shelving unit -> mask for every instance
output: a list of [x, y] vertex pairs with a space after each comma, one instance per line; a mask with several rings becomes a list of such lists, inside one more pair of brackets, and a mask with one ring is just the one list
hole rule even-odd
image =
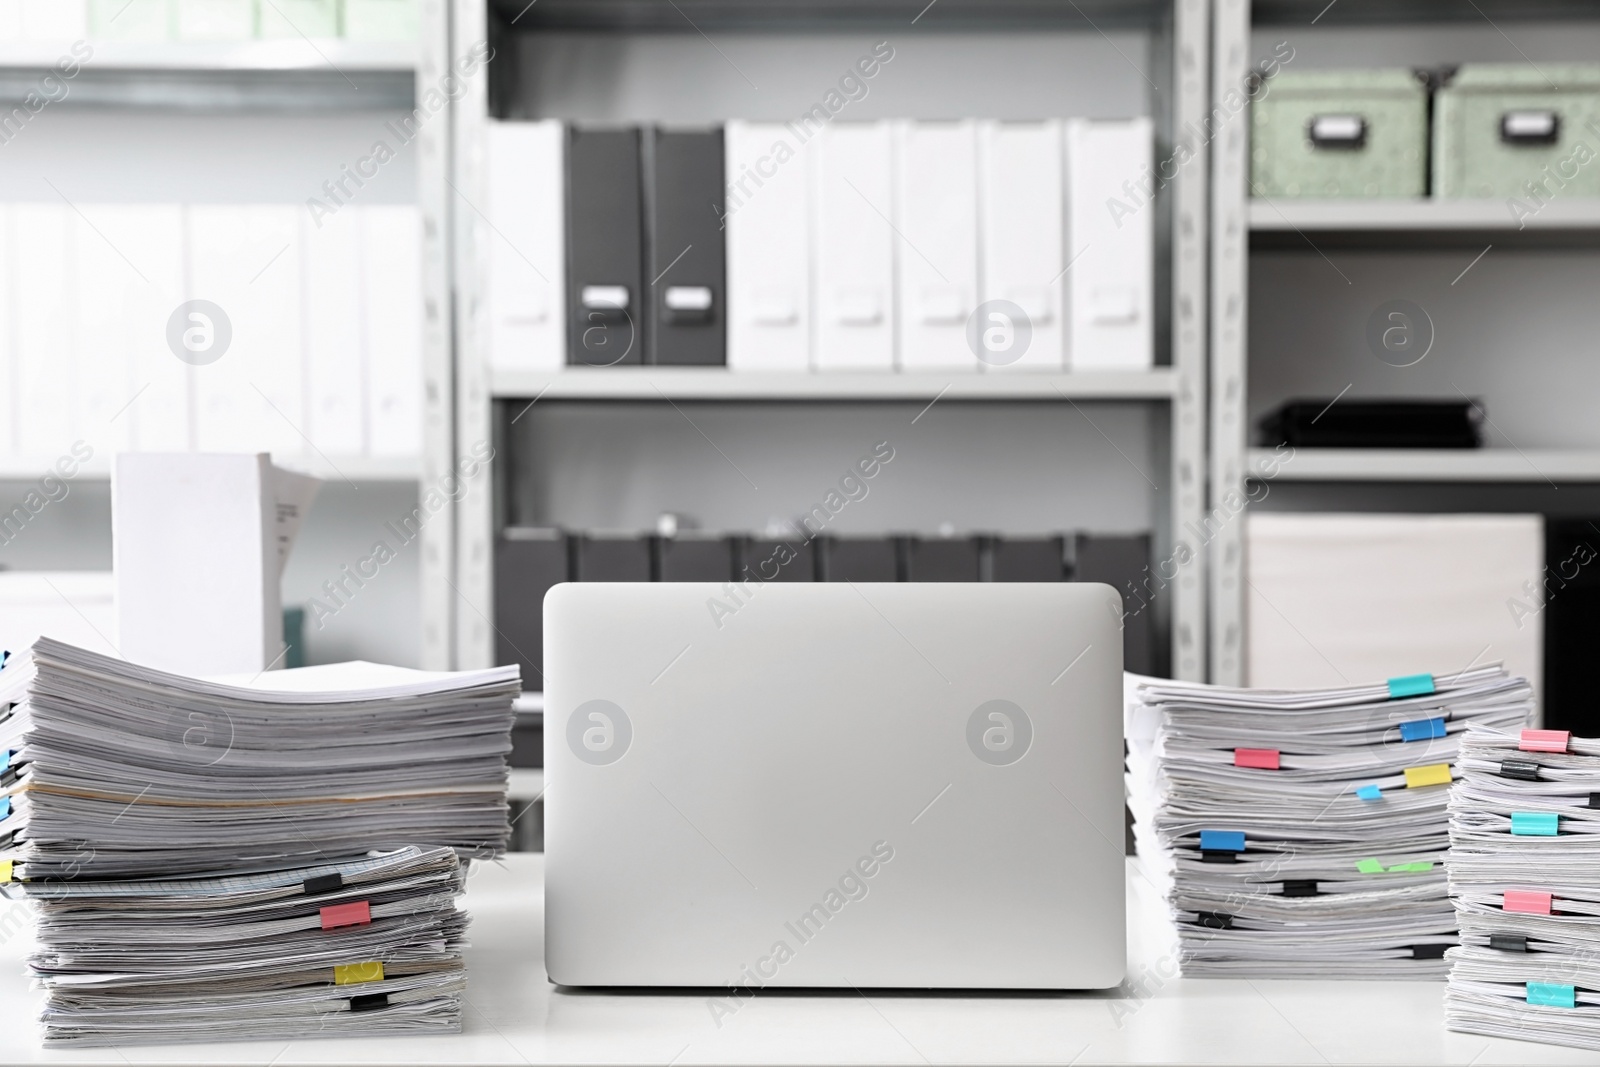
[[[402, 152], [362, 194], [362, 203], [404, 203], [416, 192], [423, 216], [426, 286], [423, 303], [428, 345], [424, 402], [433, 445], [414, 457], [321, 455], [307, 449], [279, 463], [319, 475], [326, 484], [285, 572], [286, 599], [300, 604], [318, 595], [322, 581], [370, 548], [386, 522], [403, 520], [416, 508], [418, 493], [450, 476], [451, 357], [446, 326], [451, 290], [446, 272], [448, 107], [426, 117], [404, 148], [385, 131], [384, 122], [411, 112], [444, 75], [448, 14], [440, 0], [423, 0], [421, 43], [302, 38], [229, 42], [88, 40], [89, 56], [68, 41], [0, 42], [0, 101], [9, 112], [65, 57], [78, 57], [78, 69], [23, 128], [8, 127], [3, 196], [8, 199], [92, 204], [153, 202], [302, 204], [344, 165], [352, 165], [382, 136]], [[450, 521], [435, 516], [389, 569], [381, 588], [370, 590], [319, 637], [324, 655], [448, 666], [450, 629], [440, 612], [449, 608]], [[73, 478], [72, 488], [7, 555], [12, 566], [96, 571], [110, 566], [109, 448], [96, 441], [96, 458]], [[7, 507], [56, 463], [53, 455], [0, 456], [0, 481], [7, 481]]]
[[[627, 0], [548, 0], [535, 6], [487, 0], [452, 0], [452, 50], [490, 38], [498, 55], [491, 79], [470, 83], [455, 107], [450, 181], [455, 207], [456, 354], [454, 455], [464, 455], [488, 440], [503, 446], [506, 423], [552, 410], [614, 411], [619, 427], [639, 405], [693, 402], [736, 421], [754, 405], [809, 405], [817, 420], [878, 412], [906, 427], [925, 405], [992, 430], [996, 407], [1013, 403], [1033, 412], [1045, 403], [1059, 426], [1072, 419], [1083, 446], [1060, 457], [1061, 465], [1095, 467], [1100, 492], [1138, 499], [1154, 530], [1159, 560], [1203, 513], [1205, 450], [1202, 374], [1207, 315], [1205, 270], [1207, 166], [1203, 144], [1159, 195], [1157, 369], [1140, 374], [743, 374], [720, 369], [619, 369], [551, 374], [494, 373], [486, 363], [485, 246], [497, 236], [474, 206], [483, 204], [485, 124], [495, 108], [497, 117], [697, 123], [735, 118], [782, 119], [788, 115], [782, 93], [755, 84], [788, 78], [794, 91], [821, 93], [836, 74], [797, 82], [793, 68], [752, 80], [706, 45], [789, 33], [815, 51], [820, 36], [856, 34], [866, 42], [886, 37], [905, 49], [925, 40], [958, 49], [963, 35], [993, 35], [1037, 49], [1041, 30], [1066, 43], [1046, 68], [1058, 83], [1024, 98], [1003, 93], [1007, 69], [974, 62], [943, 80], [978, 79], [979, 92], [928, 118], [1151, 114], [1158, 130], [1157, 159], [1167, 156], [1181, 131], [1198, 127], [1206, 112], [1209, 18], [1206, 0], [1072, 2], [1068, 0], [946, 0], [922, 12], [896, 4], [831, 1], [776, 5], [750, 0], [688, 0], [670, 5]], [[570, 33], [572, 48], [603, 48], [608, 36], [673, 34], [706, 52], [703, 82], [668, 103], [637, 90], [582, 97], [584, 84], [543, 73], [541, 61], [560, 66], [562, 54], [539, 46], [545, 33]], [[469, 493], [457, 507], [453, 583], [456, 667], [486, 666], [494, 658], [492, 548], [503, 504], [488, 493]], [[1164, 594], [1175, 677], [1203, 678], [1206, 641], [1202, 566], [1182, 566]], [[882, 79], [855, 118], [916, 116], [915, 93]], [[1151, 477], [1102, 427], [1112, 421], [1160, 463]], [[539, 92], [563, 93], [561, 107], [546, 108]], [[707, 470], [727, 473], [716, 453], [706, 449]], [[610, 80], [616, 72], [591, 68], [590, 79]], [[1005, 515], [995, 514], [989, 528], [1006, 529]], [[608, 60], [627, 62], [624, 51], [604, 52]]]
[[[1600, 201], [1559, 196], [1527, 218], [1518, 219], [1504, 200], [1268, 200], [1249, 197], [1249, 111], [1244, 110], [1213, 141], [1210, 483], [1213, 502], [1246, 491], [1249, 478], [1296, 484], [1267, 508], [1532, 510], [1582, 507], [1600, 481], [1600, 445], [1586, 401], [1600, 386], [1592, 359], [1593, 280], [1600, 271]], [[1470, 62], [1591, 62], [1600, 45], [1600, 17], [1591, 3], [1551, 0], [1529, 4], [1354, 0], [1214, 0], [1214, 100], [1241, 88], [1252, 65], [1284, 40], [1294, 47], [1293, 70], [1390, 67], [1435, 68]], [[1267, 466], [1273, 451], [1251, 447], [1259, 415], [1287, 399], [1355, 397], [1470, 397], [1488, 412], [1483, 450], [1431, 451], [1297, 449], [1292, 459]], [[1245, 522], [1234, 517], [1221, 524], [1210, 552], [1210, 681], [1245, 684]], [[1369, 315], [1388, 299], [1410, 299], [1428, 311], [1434, 344], [1414, 368], [1392, 368], [1367, 351], [1363, 330]]]

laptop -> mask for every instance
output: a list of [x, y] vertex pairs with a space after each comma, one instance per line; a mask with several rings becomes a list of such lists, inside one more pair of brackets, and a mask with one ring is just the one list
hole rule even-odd
[[552, 981], [563, 986], [713, 987], [724, 992], [790, 987], [1016, 989], [1097, 989], [1119, 985], [1125, 972], [1120, 596], [1109, 586], [1090, 583], [583, 583], [556, 585], [545, 597], [546, 967]]

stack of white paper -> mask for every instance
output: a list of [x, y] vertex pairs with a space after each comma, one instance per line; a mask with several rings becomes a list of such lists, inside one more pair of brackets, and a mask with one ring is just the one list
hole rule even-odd
[[1185, 974], [1216, 976], [1394, 978], [1443, 977], [1443, 951], [1456, 942], [1456, 919], [1447, 894], [1442, 862], [1447, 845], [1446, 803], [1458, 741], [1469, 722], [1511, 728], [1526, 721], [1533, 707], [1528, 683], [1494, 665], [1439, 678], [1421, 674], [1374, 685], [1322, 690], [1253, 690], [1163, 682], [1138, 685], [1131, 722], [1154, 740], [1130, 740], [1128, 787], [1146, 867], [1167, 882]]
[[1600, 1049], [1600, 740], [1574, 738], [1564, 731], [1524, 730], [1519, 735], [1473, 726], [1462, 741], [1459, 780], [1450, 798], [1449, 886], [1460, 924], [1461, 944], [1446, 955], [1451, 967], [1446, 999], [1446, 1024], [1451, 1030]]
[[283, 867], [411, 845], [449, 846], [468, 856], [502, 853], [508, 840], [507, 761], [519, 671], [514, 666], [467, 672], [425, 672], [359, 663], [266, 672], [224, 683], [169, 674], [41, 638], [0, 668], [0, 766], [6, 766], [0, 792], [10, 811], [0, 822], [0, 879], [166, 877], [176, 873]]
[[52, 881], [26, 884], [24, 893], [36, 903], [38, 948], [28, 961], [34, 978], [48, 993], [42, 1020], [46, 1045], [115, 1045], [175, 1041], [384, 1035], [460, 1031], [467, 915], [455, 906], [464, 882], [463, 867], [453, 849], [403, 849], [367, 858], [227, 877], [133, 881]]

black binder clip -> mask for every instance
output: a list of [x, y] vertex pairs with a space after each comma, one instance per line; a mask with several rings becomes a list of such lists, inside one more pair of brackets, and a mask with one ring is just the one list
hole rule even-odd
[[1539, 764], [1532, 760], [1517, 758], [1508, 758], [1501, 761], [1499, 773], [1501, 777], [1531, 781], [1539, 780]]
[[308, 896], [326, 893], [342, 888], [343, 884], [342, 875], [337, 871], [331, 873], [310, 877], [303, 880], [302, 885], [304, 894]]
[[1197, 913], [1196, 921], [1199, 926], [1210, 929], [1232, 929], [1233, 916], [1227, 913], [1208, 911], [1202, 911]]
[[1413, 959], [1422, 960], [1430, 960], [1443, 958], [1447, 949], [1452, 946], [1445, 943], [1435, 943], [1431, 944], [1421, 944], [1411, 946]]
[[1230, 851], [1201, 850], [1201, 860], [1205, 863], [1235, 863], [1238, 853]]
[[1529, 951], [1527, 937], [1523, 935], [1491, 934], [1489, 946], [1492, 950], [1525, 953]]
[[388, 993], [374, 993], [354, 996], [349, 999], [351, 1013], [379, 1010], [387, 1007], [389, 1002]]
[[1302, 879], [1300, 880], [1285, 880], [1282, 884], [1282, 896], [1287, 897], [1309, 897], [1319, 895], [1318, 881], [1311, 879]]

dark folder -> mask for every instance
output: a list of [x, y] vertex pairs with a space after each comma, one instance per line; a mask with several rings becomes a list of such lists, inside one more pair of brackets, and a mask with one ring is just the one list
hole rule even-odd
[[659, 580], [665, 582], [728, 582], [734, 577], [732, 538], [720, 535], [689, 532], [670, 537], [662, 537], [657, 540], [658, 561], [656, 571]]
[[1151, 540], [1148, 534], [1118, 535], [1078, 534], [1074, 540], [1072, 576], [1076, 581], [1099, 582], [1112, 586], [1122, 596], [1124, 607], [1123, 621], [1124, 667], [1128, 671], [1145, 674], [1156, 674], [1152, 595], [1145, 585], [1151, 560]]
[[885, 536], [838, 536], [819, 540], [814, 543], [821, 547], [823, 580], [833, 582], [892, 582], [900, 580], [899, 539]]
[[816, 579], [812, 543], [799, 538], [785, 539], [747, 537], [740, 540], [737, 571], [738, 578], [743, 581], [810, 582]]
[[652, 580], [652, 556], [651, 539], [648, 535], [625, 532], [590, 532], [578, 537], [574, 580], [588, 582], [647, 582]]
[[520, 665], [524, 690], [543, 691], [543, 601], [546, 593], [553, 585], [569, 580], [569, 537], [559, 530], [529, 527], [508, 527], [497, 540], [494, 563], [496, 662], [501, 664], [516, 663]]
[[977, 537], [937, 537], [933, 538], [914, 538], [909, 541], [910, 553], [908, 576], [910, 581], [961, 582], [981, 581], [980, 559], [981, 543]]
[[642, 212], [640, 135], [638, 129], [585, 129], [569, 125], [566, 137], [568, 364], [594, 366], [637, 365], [644, 361], [644, 335], [648, 316], [642, 298]]
[[995, 538], [991, 540], [992, 564], [992, 580], [999, 582], [1015, 582], [1062, 581], [1065, 577], [1065, 551], [1064, 540], [1061, 536], [1032, 538]]
[[676, 131], [648, 128], [643, 133], [645, 212], [645, 299], [640, 303], [651, 308], [651, 320], [645, 334], [647, 363], [665, 365], [723, 365], [725, 361], [725, 249], [722, 222], [725, 179], [722, 130]]
[[1532, 621], [1523, 614], [1541, 611], [1544, 628], [1543, 727], [1551, 729], [1564, 729], [1588, 738], [1600, 733], [1600, 712], [1595, 709], [1592, 680], [1589, 676], [1596, 647], [1600, 647], [1600, 519], [1546, 519], [1544, 589], [1514, 598], [1510, 608], [1519, 625]]

